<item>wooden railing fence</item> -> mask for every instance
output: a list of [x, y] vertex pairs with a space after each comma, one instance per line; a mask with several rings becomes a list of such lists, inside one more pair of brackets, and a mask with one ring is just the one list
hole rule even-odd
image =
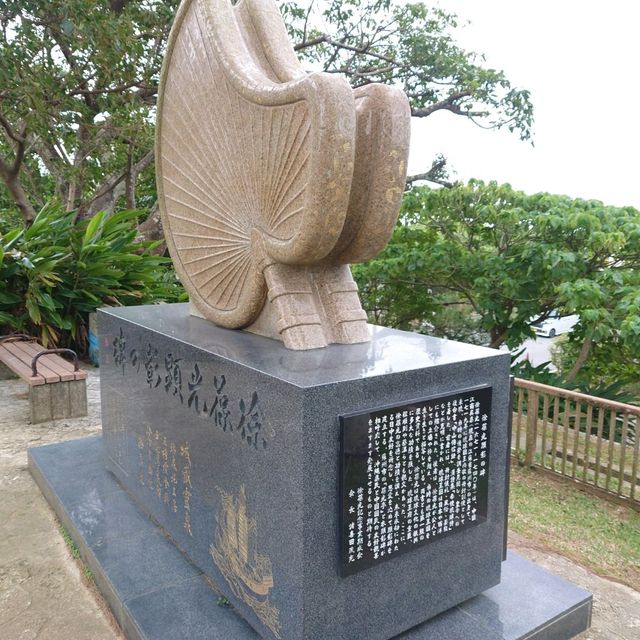
[[594, 493], [640, 509], [640, 407], [516, 378], [514, 383], [513, 420], [511, 451], [525, 466], [535, 467], [555, 475], [559, 475], [580, 483]]

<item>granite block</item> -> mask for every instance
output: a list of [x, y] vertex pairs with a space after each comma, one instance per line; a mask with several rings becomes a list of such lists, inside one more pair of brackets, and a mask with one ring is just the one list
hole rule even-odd
[[[204, 575], [160, 533], [161, 529], [146, 516], [132, 517], [135, 506], [129, 495], [103, 465], [103, 441], [99, 436], [29, 449], [29, 468], [39, 486], [78, 546], [96, 581], [129, 640], [192, 640], [200, 638], [219, 640], [259, 640], [260, 636], [232, 608], [218, 604], [219, 593]], [[589, 627], [592, 599], [589, 593], [551, 574], [510, 552], [503, 566], [501, 584], [399, 635], [397, 640], [567, 640]], [[65, 491], [66, 480], [60, 468], [75, 469], [80, 477], [93, 468], [85, 483], [72, 483], [76, 493]], [[385, 609], [387, 616], [400, 616], [389, 603]], [[353, 640], [364, 640], [368, 636], [353, 636]]]
[[[231, 640], [235, 638], [248, 638], [259, 640], [256, 632], [227, 605], [218, 602], [220, 596], [214, 591], [203, 576], [199, 576], [129, 600], [126, 604], [127, 613], [125, 627], [128, 638], [141, 638], [159, 640], [172, 640], [182, 638], [193, 640]], [[175, 615], [181, 611], [184, 615]]]
[[[292, 352], [276, 341], [247, 333], [226, 330], [189, 315], [187, 304], [100, 310], [102, 416], [107, 465], [143, 509], [166, 530], [181, 550], [224, 591], [236, 608], [263, 637], [291, 640], [348, 639], [386, 640], [499, 583], [504, 543], [510, 355], [498, 351], [372, 326], [372, 342], [358, 345], [333, 345], [317, 351]], [[340, 440], [339, 416], [456, 392], [480, 386], [491, 387], [491, 407], [487, 520], [344, 578], [341, 574], [339, 510]]]

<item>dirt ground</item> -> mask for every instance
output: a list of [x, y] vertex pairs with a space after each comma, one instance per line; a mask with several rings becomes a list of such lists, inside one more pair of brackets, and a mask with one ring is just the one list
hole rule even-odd
[[[121, 640], [121, 636], [98, 594], [82, 576], [82, 571], [72, 557], [61, 536], [53, 514], [27, 470], [27, 447], [83, 437], [100, 432], [99, 377], [97, 371], [91, 369], [88, 381], [89, 415], [83, 419], [63, 420], [35, 425], [29, 424], [26, 385], [18, 380], [0, 380], [0, 535], [0, 639], [5, 640]], [[640, 636], [640, 593], [620, 584], [594, 574], [563, 557], [538, 547], [533, 542], [515, 534], [510, 535], [510, 546], [520, 554], [592, 592], [595, 602], [592, 628], [580, 637], [585, 640], [638, 640]]]

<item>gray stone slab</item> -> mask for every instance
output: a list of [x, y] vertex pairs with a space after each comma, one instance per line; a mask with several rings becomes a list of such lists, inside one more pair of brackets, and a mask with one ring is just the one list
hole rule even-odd
[[[259, 640], [260, 636], [232, 608], [218, 604], [219, 594], [200, 571], [161, 534], [157, 525], [135, 508], [131, 499], [111, 474], [105, 470], [102, 437], [92, 437], [29, 449], [29, 469], [54, 510], [74, 539], [129, 640]], [[405, 640], [567, 640], [589, 627], [592, 595], [510, 552], [503, 566], [502, 583], [397, 637]], [[399, 615], [392, 607], [393, 593], [386, 593], [385, 615]], [[364, 640], [364, 636], [353, 636], [354, 640]]]
[[[333, 345], [321, 350], [294, 353], [275, 340], [241, 332], [224, 330], [188, 313], [188, 305], [166, 305], [100, 310], [102, 415], [108, 467], [139, 503], [163, 527], [192, 561], [221, 588], [249, 623], [265, 637], [310, 640], [330, 638], [386, 640], [499, 583], [504, 544], [509, 398], [509, 353], [372, 326], [372, 342], [358, 345]], [[487, 520], [344, 578], [341, 574], [339, 502], [340, 434], [339, 416], [456, 392], [484, 385], [491, 387]], [[228, 565], [225, 552], [226, 508], [247, 513], [249, 561]], [[248, 555], [238, 546], [238, 556]]]
[[[98, 323], [105, 322], [106, 316], [153, 332], [168, 339], [214, 354], [222, 360], [253, 368], [273, 378], [301, 387], [310, 387], [350, 380], [373, 378], [427, 368], [466, 363], [470, 361], [491, 359], [502, 363], [511, 361], [509, 354], [488, 348], [371, 325], [372, 339], [369, 343], [350, 345], [330, 345], [326, 348], [307, 351], [289, 351], [278, 341], [241, 331], [223, 329], [201, 318], [189, 315], [188, 303], [178, 304], [104, 308], [98, 311]], [[101, 353], [113, 359], [112, 336], [101, 334]]]

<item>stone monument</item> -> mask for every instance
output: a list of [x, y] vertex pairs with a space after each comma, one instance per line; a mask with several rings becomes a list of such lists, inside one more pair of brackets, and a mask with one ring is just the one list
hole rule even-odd
[[[273, 0], [182, 0], [169, 42], [158, 106], [157, 163], [159, 197], [167, 243], [192, 303], [100, 310], [99, 317], [103, 438], [32, 450], [31, 470], [73, 536], [129, 638], [224, 638], [228, 640], [416, 640], [569, 638], [589, 625], [590, 595], [506, 553], [510, 404], [510, 354], [367, 324], [348, 263], [369, 259], [384, 247], [395, 223], [405, 178], [410, 113], [405, 96], [395, 88], [371, 85], [353, 92], [342, 78], [300, 69]], [[233, 611], [217, 606], [211, 584], [232, 603]], [[103, 469], [98, 447], [103, 447], [109, 475]]]

